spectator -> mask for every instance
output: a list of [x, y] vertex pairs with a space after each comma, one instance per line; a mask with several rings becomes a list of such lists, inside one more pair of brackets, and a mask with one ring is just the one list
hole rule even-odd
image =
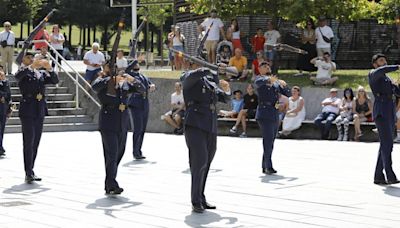
[[233, 80], [237, 79], [238, 80], [244, 80], [246, 79], [248, 75], [247, 64], [247, 59], [246, 57], [242, 55], [242, 53], [241, 49], [237, 48], [236, 50], [235, 48], [235, 55], [231, 58], [229, 62], [229, 66], [232, 66], [236, 68], [238, 72], [238, 74], [237, 76], [233, 76], [229, 79]]
[[353, 104], [354, 122], [355, 137], [354, 139], [355, 141], [359, 141], [359, 139], [362, 135], [361, 126], [361, 122], [372, 122], [372, 103], [364, 88], [365, 87], [359, 86], [357, 90], [357, 94]]
[[1, 64], [4, 68], [4, 72], [7, 72], [8, 76], [12, 74], [12, 68], [14, 52], [15, 38], [13, 31], [11, 31], [12, 27], [10, 22], [6, 21], [3, 25], [4, 25], [4, 29], [0, 34], [0, 44], [1, 61], [2, 59]]
[[256, 112], [258, 104], [258, 97], [254, 92], [254, 86], [250, 83], [247, 87], [247, 93], [244, 97], [244, 107], [239, 113], [235, 124], [230, 130], [231, 133], [234, 134], [237, 132], [237, 128], [241, 122], [242, 124], [243, 131], [240, 136], [242, 138], [247, 137], [247, 133], [246, 132], [247, 126], [246, 119], [254, 119], [255, 117]]
[[335, 122], [337, 127], [338, 132], [338, 136], [337, 140], [340, 141], [348, 141], [348, 137], [349, 125], [350, 123], [353, 119], [353, 108], [352, 108], [354, 100], [354, 94], [352, 89], [351, 88], [347, 88], [344, 90], [344, 94], [339, 108], [340, 110], [340, 115], [336, 118]]
[[219, 115], [223, 117], [236, 118], [237, 118], [239, 113], [242, 109], [244, 104], [244, 101], [242, 97], [242, 92], [241, 90], [237, 90], [233, 92], [234, 97], [235, 98], [231, 100], [231, 111], [221, 110], [219, 111]]
[[238, 21], [236, 20], [238, 19], [232, 19], [231, 22], [231, 26], [228, 28], [227, 33], [227, 39], [231, 41], [234, 49], [238, 48], [242, 50], [244, 50], [240, 40], [241, 34]]
[[320, 57], [316, 57], [309, 62], [313, 64], [318, 68], [316, 77], [310, 77], [310, 80], [316, 85], [333, 85], [338, 79], [338, 77], [332, 77], [332, 73], [337, 70], [336, 69], [336, 65], [331, 59], [330, 53], [326, 52], [325, 52], [322, 58]]
[[48, 52], [48, 46], [42, 46], [40, 50], [40, 53], [37, 53], [34, 57], [35, 60], [46, 59], [44, 60], [50, 61], [51, 59]]
[[[175, 25], [171, 25], [171, 30], [168, 34], [168, 48], [172, 48], [173, 46], [173, 38], [175, 34]], [[172, 70], [174, 70], [174, 55], [172, 51], [169, 51], [169, 59], [171, 66]]]
[[[57, 25], [53, 25], [52, 32], [50, 36], [50, 43], [53, 48], [62, 56], [63, 56], [63, 44], [65, 41], [65, 40], [64, 36], [60, 33], [60, 29], [58, 25], [56, 24]], [[54, 52], [53, 50], [50, 50], [51, 53], [54, 58], [57, 59], [59, 64], [61, 65], [61, 58], [58, 58]], [[55, 64], [54, 60], [52, 63], [52, 67], [54, 68], [56, 64]]]
[[262, 62], [266, 61], [264, 57], [264, 52], [262, 50], [258, 50], [260, 51], [257, 51], [256, 55], [256, 59], [253, 60], [252, 64], [252, 68], [253, 80], [255, 77], [256, 76], [260, 75], [259, 68], [259, 64]]
[[126, 71], [125, 70], [128, 66], [128, 62], [126, 58], [124, 56], [124, 51], [122, 49], [118, 49], [117, 52], [117, 57], [116, 62], [117, 70], [118, 72], [122, 71]]
[[292, 96], [290, 97], [289, 98], [288, 110], [283, 120], [282, 129], [281, 135], [282, 134], [286, 136], [290, 134], [293, 131], [301, 127], [302, 123], [303, 122], [305, 118], [306, 112], [304, 104], [304, 100], [301, 96], [301, 92], [300, 87], [296, 86], [294, 86], [291, 91]]
[[[50, 37], [46, 29], [44, 27], [40, 29], [38, 33], [34, 36], [33, 40], [44, 40], [49, 41]], [[41, 50], [42, 46], [43, 47], [49, 48], [48, 47], [47, 43], [43, 42], [37, 42], [39, 43], [34, 43], [34, 49], [37, 50]]]
[[316, 43], [317, 55], [320, 57], [324, 55], [324, 53], [329, 52], [327, 53], [331, 54], [331, 45], [334, 35], [332, 29], [327, 25], [327, 21], [325, 17], [320, 17], [319, 20], [319, 27], [316, 28], [315, 33], [316, 38], [317, 42]]
[[79, 43], [77, 49], [76, 50], [77, 56], [77, 60], [81, 60], [82, 58], [82, 54], [83, 48], [81, 44], [82, 43]]
[[[275, 45], [281, 42], [281, 37], [280, 33], [276, 30], [274, 29], [274, 25], [272, 22], [268, 22], [267, 25], [267, 30], [264, 34], [265, 40], [265, 44], [271, 45]], [[270, 46], [265, 45], [264, 47], [265, 55], [267, 60], [271, 61], [271, 69], [273, 74], [277, 74], [277, 65], [276, 67], [277, 59], [277, 53], [276, 49]]]
[[257, 53], [259, 51], [264, 51], [265, 36], [264, 38], [264, 36], [261, 28], [257, 28], [257, 32], [255, 36], [253, 37], [251, 41], [252, 47], [252, 51], [253, 53]]
[[205, 43], [205, 47], [207, 51], [208, 58], [208, 62], [215, 64], [216, 62], [216, 51], [217, 45], [220, 39], [220, 33], [221, 33], [224, 40], [226, 39], [223, 27], [224, 26], [220, 18], [217, 18], [217, 11], [213, 8], [210, 13], [210, 17], [206, 18], [201, 24], [199, 27], [199, 32], [205, 30], [205, 31], [209, 28], [211, 24], [213, 24], [211, 28]]
[[[176, 26], [175, 28], [175, 32], [172, 40], [173, 46], [174, 49], [178, 51], [184, 52], [184, 44], [185, 38], [183, 34], [181, 34], [181, 32], [180, 27]], [[183, 65], [184, 63], [183, 56], [179, 55], [177, 52], [174, 57], [175, 69], [178, 70], [182, 70]]]
[[93, 43], [92, 46], [92, 50], [88, 51], [84, 56], [83, 60], [85, 65], [87, 65], [87, 69], [84, 77], [86, 81], [90, 84], [97, 76], [97, 74], [101, 71], [101, 67], [105, 62], [105, 58], [102, 52], [99, 51], [99, 44], [97, 43]]
[[307, 51], [307, 54], [303, 55], [304, 54], [299, 54], [297, 64], [297, 68], [300, 72], [294, 76], [301, 76], [304, 70], [305, 71], [312, 72], [317, 70], [317, 69], [310, 61], [317, 56], [315, 43], [316, 39], [315, 30], [315, 26], [313, 21], [310, 17], [310, 19], [308, 19], [306, 23], [306, 27], [302, 32], [301, 36], [301, 40], [302, 44], [301, 49]]
[[231, 58], [232, 54], [232, 52], [229, 46], [228, 45], [224, 45], [222, 48], [222, 50], [219, 54], [219, 62], [217, 63], [223, 63], [227, 65], [229, 65], [229, 62]]
[[180, 82], [176, 82], [175, 85], [175, 91], [171, 96], [171, 110], [164, 114], [161, 118], [174, 128], [174, 134], [181, 134], [183, 133], [182, 124], [182, 118], [184, 115], [184, 107], [185, 107], [183, 95], [182, 90], [182, 86]]
[[[329, 135], [329, 133], [332, 123], [336, 118], [339, 113], [339, 108], [341, 100], [337, 97], [337, 90], [336, 88], [332, 88], [331, 90], [330, 88], [330, 96], [322, 101], [321, 106], [322, 104], [322, 113], [317, 116], [314, 121], [315, 125], [316, 125], [320, 128], [321, 134], [321, 139], [328, 139]], [[321, 122], [325, 120], [327, 120], [326, 121], [325, 125]]]

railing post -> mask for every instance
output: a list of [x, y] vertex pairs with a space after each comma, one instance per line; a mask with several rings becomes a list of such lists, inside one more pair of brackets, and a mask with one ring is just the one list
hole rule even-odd
[[77, 73], [75, 78], [77, 83], [75, 83], [76, 96], [75, 97], [75, 109], [78, 109], [79, 107], [79, 88], [78, 84], [79, 78]]

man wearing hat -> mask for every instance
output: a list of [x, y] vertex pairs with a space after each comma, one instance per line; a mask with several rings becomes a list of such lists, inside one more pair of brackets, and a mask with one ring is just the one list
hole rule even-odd
[[326, 17], [322, 16], [320, 17], [319, 18], [319, 27], [316, 28], [315, 32], [317, 41], [316, 43], [317, 53], [319, 57], [322, 57], [324, 53], [328, 52], [330, 55], [331, 51], [331, 45], [334, 34], [331, 28], [327, 25], [327, 21]]
[[140, 68], [137, 59], [127, 67], [126, 72], [133, 77], [139, 82], [143, 84], [145, 88], [145, 90], [141, 92], [135, 92], [131, 94], [128, 101], [128, 105], [131, 117], [131, 125], [133, 128], [133, 154], [134, 158], [138, 160], [147, 158], [143, 156], [142, 147], [145, 132], [148, 120], [149, 112], [149, 103], [148, 96], [149, 92], [154, 92], [156, 87], [154, 83], [147, 77], [139, 72]]
[[[320, 128], [321, 134], [321, 139], [328, 139], [332, 123], [336, 118], [339, 113], [339, 109], [341, 101], [341, 99], [337, 97], [337, 89], [335, 88], [331, 88], [330, 91], [329, 97], [325, 99], [321, 102], [322, 107], [322, 113], [321, 113], [315, 118], [314, 123]], [[325, 120], [327, 120], [326, 121], [325, 125], [321, 122]]]
[[[377, 127], [380, 141], [380, 145], [373, 183], [382, 185], [389, 184], [395, 184], [400, 182], [397, 178], [392, 168], [392, 159], [391, 155], [393, 147], [393, 139], [395, 130], [396, 116], [395, 111], [396, 113], [395, 96], [400, 97], [400, 90], [398, 84], [393, 82], [386, 74], [387, 73], [399, 70], [400, 65], [387, 65], [386, 56], [382, 54], [377, 54], [372, 57], [372, 64], [374, 69], [370, 71], [368, 77], [370, 86], [375, 98], [373, 110], [373, 118]], [[383, 172], [385, 169], [386, 179]]]

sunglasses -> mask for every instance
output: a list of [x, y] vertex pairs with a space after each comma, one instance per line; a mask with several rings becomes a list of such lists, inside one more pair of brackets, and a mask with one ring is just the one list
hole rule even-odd
[[6, 27], [12, 27], [8, 25], [5, 25], [7, 26], [3, 26]]

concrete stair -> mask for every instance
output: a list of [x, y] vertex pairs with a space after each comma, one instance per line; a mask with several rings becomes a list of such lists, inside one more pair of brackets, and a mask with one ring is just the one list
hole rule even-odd
[[[48, 107], [48, 116], [45, 117], [43, 131], [46, 132], [69, 131], [94, 131], [98, 129], [98, 126], [94, 117], [96, 113], [90, 113], [87, 108], [83, 107], [82, 102], [76, 108], [75, 95], [75, 87], [69, 80], [65, 73], [59, 74], [60, 81], [58, 85], [49, 85], [46, 89], [46, 96]], [[13, 104], [16, 104], [17, 110], [15, 110], [7, 121], [5, 132], [8, 133], [16, 133], [21, 132], [21, 123], [18, 115], [19, 101], [22, 96], [19, 90], [17, 82], [12, 76], [9, 79], [11, 87], [12, 99]], [[83, 91], [79, 91], [81, 95]]]

